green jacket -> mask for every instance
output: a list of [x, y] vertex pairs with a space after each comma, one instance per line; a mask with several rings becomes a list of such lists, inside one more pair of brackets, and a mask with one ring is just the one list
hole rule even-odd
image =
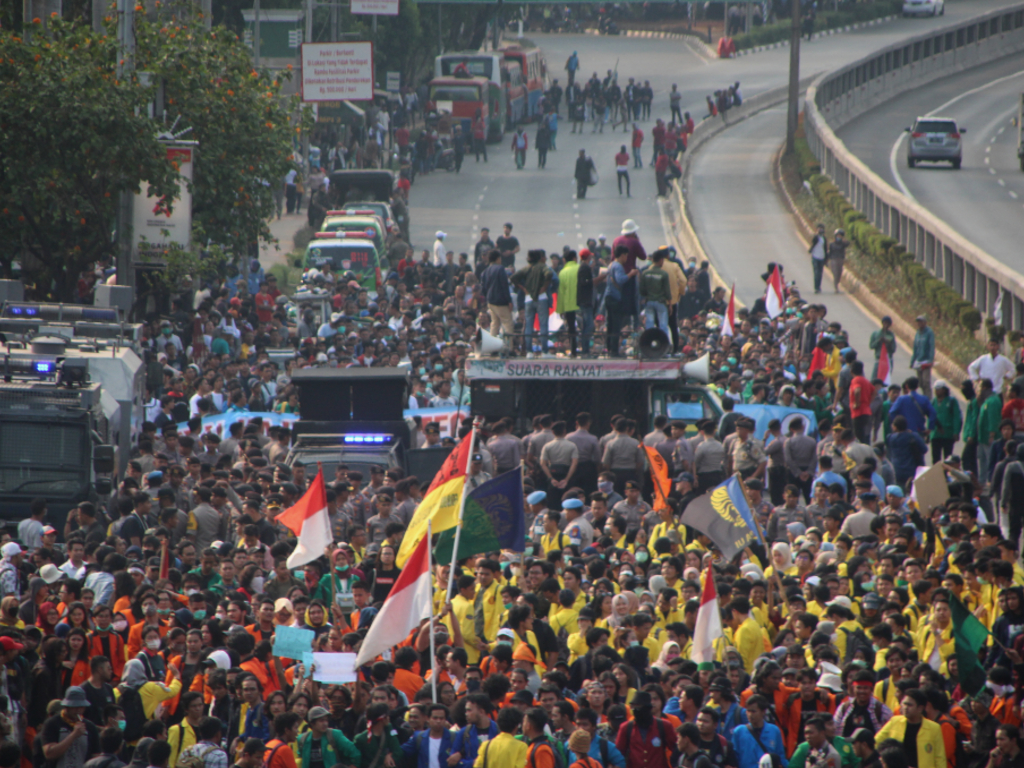
[[[844, 738], [837, 736], [831, 741], [834, 747], [840, 755], [842, 768], [858, 768], [861, 762], [854, 752], [850, 744]], [[804, 768], [806, 763], [806, 758], [810, 751], [809, 744], [805, 741], [798, 746], [789, 760], [789, 768]]]
[[668, 273], [661, 269], [652, 265], [644, 270], [640, 276], [639, 290], [641, 297], [668, 305], [671, 301], [671, 288]]
[[869, 341], [869, 347], [874, 351], [876, 360], [880, 357], [881, 350], [883, 343], [887, 349], [890, 361], [890, 365], [896, 350], [896, 340], [893, 331], [885, 331], [878, 329], [871, 334]]
[[559, 313], [574, 312], [579, 309], [577, 301], [577, 288], [579, 264], [573, 260], [566, 263], [558, 275], [559, 279], [556, 310]]
[[960, 432], [962, 424], [962, 413], [958, 402], [954, 397], [950, 396], [942, 400], [933, 397], [932, 403], [937, 415], [937, 429], [932, 433], [932, 438], [949, 439], [956, 439]]
[[532, 265], [527, 266], [514, 273], [510, 281], [514, 287], [521, 288], [534, 300], [539, 300], [540, 294], [545, 293], [550, 285], [552, 273], [542, 260]]
[[388, 724], [384, 733], [386, 743], [379, 759], [374, 763], [376, 757], [380, 748], [380, 740], [368, 731], [362, 731], [355, 736], [354, 744], [361, 756], [361, 760], [356, 763], [361, 768], [383, 768], [386, 754], [390, 752], [396, 765], [401, 765], [404, 760], [404, 754], [398, 739]]
[[978, 437], [978, 418], [981, 404], [978, 398], [975, 398], [968, 403], [965, 417], [963, 427], [962, 437], [965, 442], [970, 441], [977, 441]]
[[883, 439], [887, 438], [891, 431], [890, 422], [889, 417], [888, 419], [889, 410], [893, 402], [886, 398], [883, 402], [881, 408], [881, 420], [883, 431]]
[[977, 437], [980, 444], [989, 444], [999, 435], [999, 427], [1002, 420], [1001, 414], [1003, 405], [1001, 397], [993, 392], [981, 405], [978, 416]]
[[[333, 768], [333, 766], [341, 764], [355, 766], [359, 766], [361, 762], [361, 752], [340, 730], [329, 729], [325, 735], [324, 742], [321, 746], [321, 754], [324, 768]], [[311, 750], [314, 737], [311, 730], [299, 735], [297, 742], [301, 765], [310, 766]]]

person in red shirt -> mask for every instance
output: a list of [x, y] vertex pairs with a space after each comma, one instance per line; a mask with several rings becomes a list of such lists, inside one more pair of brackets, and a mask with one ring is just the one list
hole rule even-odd
[[269, 292], [269, 285], [265, 280], [259, 284], [259, 291], [254, 298], [255, 307], [255, 311], [261, 324], [267, 324], [271, 321], [275, 305], [275, 301]]
[[853, 429], [859, 442], [870, 445], [871, 417], [871, 405], [874, 395], [874, 387], [864, 375], [864, 365], [862, 361], [856, 360], [851, 363], [851, 372], [853, 376], [850, 385], [850, 408], [853, 421]]
[[631, 145], [633, 150], [634, 168], [643, 168], [641, 152], [641, 147], [644, 140], [644, 133], [634, 122], [633, 126], [632, 141]]
[[652, 129], [653, 151], [651, 164], [653, 167], [656, 163], [659, 149], [663, 149], [666, 129], [664, 122], [659, 118], [656, 122], [656, 126]]
[[695, 129], [695, 123], [691, 116], [689, 112], [684, 113], [685, 121], [685, 132], [688, 136], [693, 134]]
[[622, 195], [622, 188], [623, 182], [625, 180], [627, 197], [631, 197], [630, 187], [629, 166], [630, 157], [625, 145], [621, 145], [620, 152], [616, 154], [615, 159], [619, 195]]
[[1003, 407], [1001, 414], [1002, 418], [1012, 420], [1014, 424], [1014, 429], [1015, 433], [1024, 433], [1024, 401], [1021, 397], [1020, 387], [1017, 385], [1010, 386], [1010, 398]]

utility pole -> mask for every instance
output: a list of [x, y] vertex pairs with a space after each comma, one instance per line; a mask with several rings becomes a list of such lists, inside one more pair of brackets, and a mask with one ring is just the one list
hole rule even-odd
[[442, 36], [442, 3], [438, 2], [437, 5], [437, 14], [438, 36], [438, 53], [443, 54], [444, 52]]
[[260, 0], [254, 0], [254, 17], [253, 40], [253, 52], [254, 68], [260, 67]]
[[786, 147], [786, 153], [792, 153], [795, 148], [795, 135], [798, 127], [799, 105], [799, 67], [801, 32], [801, 9], [800, 0], [790, 0], [791, 6], [791, 29], [790, 52]]
[[[134, 248], [133, 241], [133, 213], [134, 195], [129, 191], [123, 191], [120, 195], [117, 213], [117, 239], [116, 276], [118, 285], [134, 287], [134, 273], [132, 261]], [[135, 68], [135, 0], [117, 0], [117, 18], [118, 58], [116, 72], [119, 81], [133, 77]]]

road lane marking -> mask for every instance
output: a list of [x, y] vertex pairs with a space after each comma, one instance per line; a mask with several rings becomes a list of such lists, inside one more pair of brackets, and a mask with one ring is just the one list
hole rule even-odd
[[1009, 191], [1009, 193], [1008, 193], [1012, 199], [1016, 199], [1018, 198], [1018, 194], [1017, 193], [1013, 191]]
[[[1011, 79], [1024, 75], [1024, 69], [1015, 73], [999, 78], [976, 88], [966, 91], [951, 99], [925, 115], [926, 117], [933, 116], [945, 110], [950, 106], [963, 99]], [[906, 132], [901, 132], [899, 136], [893, 145], [890, 154], [890, 171], [902, 193], [916, 203], [917, 201], [904, 182], [898, 168], [897, 159], [900, 147], [906, 136]], [[997, 137], [993, 136], [989, 144], [995, 143]], [[994, 174], [995, 170], [989, 169]]]
[[989, 157], [985, 157], [984, 161], [986, 165], [990, 164], [990, 159]]
[[996, 170], [990, 167], [989, 170], [988, 168], [990, 174], [994, 175], [996, 174]]
[[997, 182], [1000, 186], [1005, 187], [1005, 181], [1002, 179], [998, 179]]

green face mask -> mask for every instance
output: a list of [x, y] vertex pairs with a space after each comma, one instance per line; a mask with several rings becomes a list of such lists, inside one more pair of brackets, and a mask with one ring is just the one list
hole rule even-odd
[[205, 609], [199, 609], [193, 612], [193, 617], [197, 620], [201, 620], [206, 618], [207, 612]]
[[120, 730], [124, 731], [124, 730], [126, 726], [126, 720], [119, 720], [118, 722], [117, 720], [117, 725]]
[[512, 603], [505, 603], [503, 604], [505, 609], [508, 610], [512, 607]]

